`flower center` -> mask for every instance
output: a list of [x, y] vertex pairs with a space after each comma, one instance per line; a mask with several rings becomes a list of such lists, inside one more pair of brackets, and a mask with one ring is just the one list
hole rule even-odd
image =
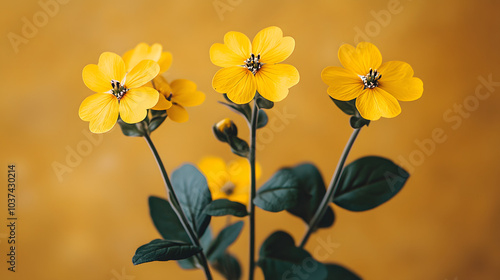
[[244, 61], [245, 63], [244, 67], [245, 67], [249, 70], [255, 75], [260, 68], [261, 68], [263, 64], [261, 63], [260, 62], [260, 55], [259, 53], [256, 57], [252, 52], [251, 57]]
[[116, 96], [119, 101], [125, 94], [125, 93], [129, 91], [129, 89], [123, 86], [119, 81], [115, 80], [111, 80], [112, 90], [112, 94]]
[[222, 186], [220, 190], [228, 196], [229, 196], [234, 193], [234, 188], [236, 187], [232, 182], [228, 181]]
[[378, 82], [382, 76], [377, 70], [373, 71], [370, 67], [369, 73], [364, 76], [360, 75], [357, 75], [360, 77], [364, 84], [364, 89], [372, 89], [378, 86]]

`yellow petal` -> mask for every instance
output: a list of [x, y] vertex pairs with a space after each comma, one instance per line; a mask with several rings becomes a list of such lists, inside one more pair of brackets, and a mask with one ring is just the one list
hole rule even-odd
[[79, 115], [82, 120], [86, 121], [90, 121], [89, 128], [92, 132], [97, 133], [103, 133], [109, 131], [113, 127], [117, 120], [119, 111], [118, 108], [118, 102], [117, 98], [113, 95], [108, 93], [96, 93], [86, 98], [82, 103], [79, 109]]
[[133, 55], [134, 53], [134, 49], [127, 51], [122, 57], [122, 58], [124, 61], [127, 71], [129, 71], [134, 67], [130, 67], [131, 63], [130, 64]]
[[160, 68], [156, 62], [152, 60], [143, 60], [137, 64], [127, 75], [125, 83], [126, 87], [131, 89], [133, 88], [137, 88], [147, 83], [157, 76], [159, 72]]
[[365, 75], [369, 73], [370, 68], [374, 70], [378, 69], [382, 62], [382, 57], [377, 47], [371, 43], [365, 42], [360, 42], [355, 49], [352, 45], [344, 44], [339, 49], [339, 54], [338, 52], [339, 59], [344, 67], [353, 71], [359, 75]]
[[227, 45], [218, 43], [216, 43], [211, 46], [210, 51], [210, 58], [212, 63], [220, 67], [229, 67], [233, 66], [244, 65], [244, 61], [249, 57], [245, 57], [238, 55], [231, 50], [229, 48]]
[[360, 78], [351, 70], [339, 67], [327, 67], [322, 71], [321, 75], [322, 79], [329, 87], [327, 91], [330, 96], [335, 99], [344, 101], [348, 101], [356, 98], [363, 92], [364, 86]]
[[234, 66], [221, 69], [216, 73], [213, 79], [212, 83], [213, 87], [217, 92], [222, 93], [226, 93], [229, 99], [235, 103], [242, 104], [249, 103], [254, 97], [257, 89], [254, 75], [247, 69], [242, 67]]
[[277, 63], [282, 61], [286, 59], [293, 51], [295, 46], [295, 42], [293, 38], [289, 37], [283, 38], [283, 34], [280, 28], [275, 26], [271, 26], [260, 31], [258, 33], [254, 38], [252, 43], [253, 49], [253, 53], [256, 55], [261, 54], [261, 61], [264, 63]]
[[125, 64], [122, 58], [116, 54], [111, 52], [105, 52], [101, 54], [99, 59], [98, 66], [99, 70], [101, 71], [108, 81], [115, 80], [121, 82], [126, 74], [125, 68]]
[[131, 71], [135, 66], [143, 60], [152, 60], [156, 62], [160, 59], [162, 51], [162, 47], [159, 43], [154, 44], [150, 47], [147, 43], [139, 43], [134, 49], [130, 55], [127, 51], [124, 59], [127, 63], [127, 71]]
[[111, 82], [104, 74], [100, 71], [98, 66], [94, 64], [90, 64], [85, 66], [82, 72], [83, 81], [88, 88], [95, 92], [107, 92], [112, 89]]
[[163, 73], [167, 71], [170, 67], [172, 63], [172, 54], [169, 52], [163, 52], [160, 57], [158, 61], [158, 63], [160, 67], [160, 73]]
[[167, 114], [170, 119], [175, 122], [181, 123], [185, 122], [189, 120], [189, 116], [186, 110], [181, 106], [177, 104], [173, 104], [168, 110], [167, 108]]
[[380, 66], [381, 67], [377, 70], [382, 76], [381, 80], [379, 81], [392, 81], [404, 79], [413, 77], [414, 73], [414, 72], [411, 66], [407, 63], [399, 61], [389, 61]]
[[172, 89], [173, 94], [172, 101], [176, 103], [186, 107], [195, 106], [202, 104], [205, 99], [205, 94], [200, 91], [196, 91], [197, 87], [195, 83], [191, 81], [184, 79], [179, 79], [174, 81], [169, 85]]
[[240, 204], [248, 205], [249, 201], [249, 189], [247, 186], [247, 192], [243, 191], [240, 193], [239, 193], [232, 194], [227, 198], [232, 201], [242, 203]]
[[274, 102], [282, 101], [288, 94], [288, 89], [293, 86], [297, 84], [299, 80], [299, 74], [296, 68], [290, 65], [284, 64], [266, 64], [262, 66], [255, 76], [257, 86], [257, 90], [264, 98]]
[[363, 118], [370, 120], [378, 120], [380, 117], [391, 118], [395, 117], [400, 114], [401, 108], [396, 98], [391, 95], [380, 88], [377, 87], [373, 89], [365, 90], [356, 100], [356, 106], [359, 112]]
[[124, 122], [133, 124], [142, 121], [146, 116], [147, 110], [157, 104], [159, 98], [159, 94], [155, 89], [148, 87], [143, 87], [139, 88], [131, 89], [120, 99], [120, 116]]
[[233, 52], [238, 56], [242, 58], [246, 59], [250, 57], [251, 49], [251, 44], [249, 39], [245, 34], [238, 32], [233, 31], [226, 33], [224, 37], [224, 44]]
[[159, 97], [157, 104], [153, 107], [150, 109], [157, 110], [166, 110], [172, 107], [172, 102], [166, 99], [166, 97], [162, 94], [160, 94]]
[[397, 99], [401, 101], [413, 101], [418, 99], [422, 96], [423, 92], [423, 83], [421, 79], [414, 77], [406, 78], [401, 80], [393, 81], [387, 81], [379, 82], [379, 87], [392, 95]]
[[197, 164], [197, 165], [200, 170], [205, 176], [207, 180], [208, 184], [211, 189], [218, 190], [229, 180], [229, 175], [226, 169], [226, 165], [225, 161], [221, 158], [213, 156], [208, 156], [201, 159]]
[[170, 86], [166, 80], [162, 75], [157, 75], [152, 81], [152, 86], [156, 89], [162, 94], [166, 96], [171, 96], [169, 95], [173, 92]]
[[261, 54], [261, 63], [278, 63], [283, 61], [290, 56], [294, 49], [295, 45], [295, 40], [291, 37], [284, 37], [281, 29], [277, 27], [273, 26], [264, 29], [259, 32], [255, 37], [252, 44], [253, 46], [253, 53], [256, 55]]

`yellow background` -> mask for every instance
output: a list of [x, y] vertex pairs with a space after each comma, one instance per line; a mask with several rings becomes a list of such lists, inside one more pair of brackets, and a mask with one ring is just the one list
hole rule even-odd
[[[202, 271], [182, 271], [174, 261], [133, 266], [130, 260], [138, 246], [159, 237], [149, 217], [147, 199], [151, 195], [166, 197], [160, 174], [144, 139], [124, 137], [117, 127], [90, 146], [87, 154], [59, 179], [53, 168], [55, 162], [66, 165], [68, 155], [87, 144], [88, 123], [81, 121], [77, 112], [81, 101], [92, 92], [82, 83], [81, 72], [85, 64], [96, 63], [101, 52], [110, 51], [122, 54], [140, 42], [160, 43], [175, 57], [167, 79], [185, 78], [195, 81], [207, 97], [204, 105], [189, 109], [190, 121], [181, 125], [168, 121], [152, 136], [170, 172], [184, 162], [196, 162], [205, 155], [217, 155], [229, 160], [234, 158], [227, 146], [215, 140], [211, 131], [212, 124], [227, 116], [235, 119], [244, 138], [248, 135], [244, 122], [235, 114], [217, 103], [223, 97], [211, 88], [211, 79], [218, 68], [210, 63], [208, 52], [212, 43], [221, 42], [226, 31], [241, 31], [251, 38], [262, 28], [276, 24], [296, 40], [296, 50], [286, 62], [297, 67], [301, 76], [300, 83], [268, 114], [275, 120], [275, 129], [262, 130], [258, 160], [264, 168], [260, 185], [281, 166], [307, 161], [316, 162], [328, 182], [350, 132], [348, 118], [330, 101], [320, 77], [321, 70], [327, 66], [340, 66], [336, 52], [342, 43], [356, 43], [359, 29], [381, 50], [384, 61], [401, 60], [410, 63], [424, 83], [424, 95], [419, 101], [402, 103], [403, 113], [396, 118], [377, 121], [362, 130], [348, 161], [367, 155], [383, 155], [411, 170], [412, 176], [403, 190], [391, 201], [372, 211], [355, 213], [334, 207], [338, 217], [334, 227], [313, 236], [306, 247], [317, 257], [346, 265], [365, 279], [429, 280], [460, 279], [498, 279], [500, 272], [500, 191], [499, 162], [499, 85], [479, 88], [484, 99], [475, 98], [476, 88], [482, 84], [478, 77], [500, 82], [499, 5], [497, 1], [446, 1], [400, 0], [396, 13], [389, 0], [359, 1], [254, 1], [246, 0], [194, 1], [131, 1], [69, 0], [43, 22], [43, 10], [38, 1], [3, 1], [0, 29], [1, 133], [0, 146], [2, 181], [0, 194], [0, 279], [203, 279]], [[6, 260], [6, 176], [8, 163], [16, 163], [18, 178], [17, 273], [8, 272]], [[258, 211], [257, 245], [276, 229], [287, 230], [299, 241], [304, 231], [303, 221], [285, 213], [271, 214]], [[37, 14], [40, 27], [15, 50], [8, 37], [12, 33], [22, 36], [25, 17], [30, 23]], [[230, 250], [240, 258], [246, 273], [248, 233], [246, 229]], [[417, 143], [431, 138], [435, 128], [446, 136], [428, 145], [426, 155]], [[218, 14], [213, 3], [226, 3], [231, 9]], [[320, 245], [322, 240], [334, 242], [334, 251], [327, 251]], [[216, 233], [225, 222], [224, 217], [212, 221]], [[461, 106], [466, 102], [464, 115], [453, 112], [455, 104]], [[285, 112], [291, 116], [283, 121], [275, 112]], [[263, 279], [259, 269], [256, 278]]]

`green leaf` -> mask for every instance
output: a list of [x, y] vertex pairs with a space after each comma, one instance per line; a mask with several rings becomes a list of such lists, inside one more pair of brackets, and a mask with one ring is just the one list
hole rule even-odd
[[265, 111], [261, 109], [259, 109], [258, 116], [257, 125], [257, 129], [262, 128], [266, 126], [268, 122], [268, 117]]
[[149, 200], [150, 215], [156, 228], [163, 238], [169, 240], [174, 240], [186, 243], [190, 243], [190, 240], [181, 223], [168, 201], [164, 199], [150, 195]]
[[119, 124], [123, 134], [126, 136], [133, 137], [140, 137], [144, 136], [147, 132], [144, 129], [143, 123], [131, 124], [125, 123], [120, 117], [118, 120], [118, 124]]
[[228, 107], [234, 111], [242, 115], [250, 122], [251, 118], [252, 111], [249, 104], [236, 104], [231, 101], [227, 96], [226, 94], [223, 94], [224, 98], [230, 103], [218, 102]]
[[295, 207], [298, 202], [298, 197], [300, 193], [297, 179], [290, 168], [284, 168], [275, 173], [257, 192], [256, 196], [254, 199], [254, 204], [264, 210], [272, 212], [278, 212]]
[[238, 217], [244, 217], [248, 215], [247, 211], [246, 206], [240, 203], [232, 201], [225, 199], [219, 199], [211, 202], [205, 209], [205, 214], [212, 216], [221, 216], [230, 215]]
[[[193, 256], [191, 257], [186, 259], [178, 260], [177, 262], [179, 266], [183, 269], [197, 269], [199, 268], [201, 264], [198, 260], [197, 256]], [[206, 254], [208, 248], [212, 241], [212, 234], [209, 226], [200, 239], [200, 244], [203, 248], [203, 252]]]
[[183, 165], [172, 173], [171, 181], [179, 202], [189, 222], [198, 235], [198, 236], [202, 236], [210, 222], [211, 216], [205, 214], [204, 211], [205, 207], [212, 201], [211, 195], [205, 178], [201, 172], [194, 166], [190, 164]]
[[326, 278], [328, 272], [326, 267], [312, 258], [312, 257], [308, 252], [301, 248], [296, 247], [293, 238], [287, 233], [281, 231], [277, 231], [267, 238], [261, 247], [260, 251], [258, 264], [263, 271], [266, 280], [285, 279], [310, 279], [321, 280]]
[[134, 265], [155, 261], [164, 261], [185, 259], [194, 255], [200, 252], [202, 248], [191, 245], [192, 244], [174, 242], [160, 239], [156, 239], [147, 244], [141, 246], [137, 249], [135, 254], [132, 260]]
[[[296, 216], [300, 217], [305, 223], [309, 224], [317, 210], [326, 192], [326, 188], [321, 174], [317, 167], [309, 163], [303, 163], [291, 169], [295, 177], [298, 181], [299, 191], [298, 200], [295, 207], [293, 207], [286, 210]], [[329, 206], [321, 221], [319, 222], [318, 227], [323, 228], [332, 226], [335, 218], [333, 210]]]
[[231, 151], [235, 154], [242, 157], [247, 157], [249, 152], [249, 146], [247, 142], [241, 139], [236, 136], [232, 137], [228, 137], [228, 142], [231, 148]]
[[165, 110], [159, 110], [161, 111], [154, 110], [150, 110], [151, 112], [151, 119], [149, 123], [149, 131], [152, 132], [158, 128], [165, 120], [167, 117], [167, 111]]
[[226, 253], [212, 264], [213, 268], [220, 273], [228, 280], [240, 280], [242, 275], [241, 267], [240, 264], [236, 258], [232, 255], [228, 253]]
[[345, 114], [353, 116], [358, 114], [357, 111], [355, 104], [356, 100], [357, 99], [355, 99], [348, 101], [341, 101], [330, 97], [337, 107], [345, 113]]
[[258, 94], [256, 99], [257, 105], [260, 109], [269, 109], [273, 108], [274, 104], [275, 103], [271, 101], [266, 99], [259, 94]]
[[243, 221], [240, 221], [235, 223], [224, 228], [212, 242], [208, 248], [206, 253], [208, 260], [212, 262], [222, 257], [229, 246], [236, 240], [240, 233], [244, 224]]
[[328, 277], [324, 280], [363, 280], [359, 276], [347, 269], [342, 266], [335, 264], [325, 264], [327, 268], [328, 272]]
[[352, 128], [357, 129], [362, 127], [366, 125], [367, 126], [369, 125], [370, 121], [365, 119], [360, 116], [356, 115], [357, 116], [351, 116], [350, 120], [350, 124]]
[[364, 211], [372, 209], [384, 203], [396, 195], [402, 188], [410, 175], [403, 169], [389, 160], [384, 158], [373, 156], [369, 156], [357, 160], [345, 167], [342, 173], [337, 190], [334, 195], [333, 202], [341, 207], [351, 211]]

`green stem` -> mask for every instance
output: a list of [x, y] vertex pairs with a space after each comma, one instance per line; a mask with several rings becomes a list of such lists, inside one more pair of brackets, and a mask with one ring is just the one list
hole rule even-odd
[[255, 206], [253, 201], [256, 195], [256, 168], [255, 164], [256, 140], [256, 132], [258, 113], [258, 109], [256, 100], [254, 100], [254, 106], [252, 111], [252, 115], [250, 124], [250, 141], [251, 141], [249, 154], [248, 158], [251, 170], [251, 179], [249, 211], [250, 234], [249, 249], [249, 280], [254, 280], [255, 260]]
[[[162, 174], [163, 179], [166, 186], [169, 198], [168, 200], [172, 208], [179, 219], [190, 239], [192, 244], [196, 246], [201, 247], [199, 240], [196, 234], [190, 225], [183, 211], [175, 193], [167, 172], [159, 155], [148, 133], [147, 132], [144, 136], [156, 160]], [[204, 253], [202, 252], [197, 256], [203, 266], [206, 277], [209, 280], [213, 279], [210, 271], [207, 259]]]
[[330, 202], [333, 201], [334, 195], [337, 189], [339, 180], [346, 160], [349, 153], [359, 133], [361, 128], [357, 128], [359, 129], [354, 129], [348, 141], [340, 158], [335, 171], [328, 188], [326, 193], [321, 202], [315, 214], [309, 223], [308, 228], [299, 246], [301, 248], [303, 248], [307, 242], [310, 236], [315, 230], [319, 223], [323, 217], [327, 209]]

